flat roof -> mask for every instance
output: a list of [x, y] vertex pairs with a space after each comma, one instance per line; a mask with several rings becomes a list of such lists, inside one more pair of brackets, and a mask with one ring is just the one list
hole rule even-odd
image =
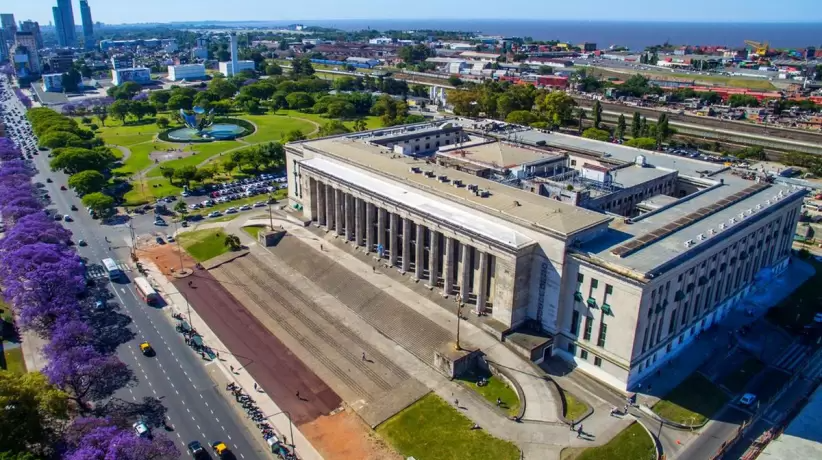
[[822, 387], [818, 387], [811, 396], [807, 404], [800, 412], [788, 425], [782, 434], [768, 444], [760, 454], [758, 458], [780, 460], [792, 460], [822, 458], [822, 438], [819, 428], [822, 423]]
[[675, 171], [667, 169], [647, 167], [643, 167], [638, 165], [634, 165], [610, 171], [614, 182], [624, 188], [634, 187], [657, 179], [666, 176], [673, 174]]
[[[385, 148], [344, 137], [335, 137], [303, 142], [302, 146], [355, 165], [377, 175], [381, 175], [411, 187], [429, 192], [534, 230], [552, 233], [556, 236], [566, 237], [583, 230], [609, 222], [611, 217], [544, 197], [516, 188], [453, 169], [432, 164], [424, 160], [406, 156], [387, 153]], [[412, 166], [431, 171], [437, 176], [444, 175], [450, 180], [446, 183], [411, 171]], [[470, 184], [475, 184], [481, 189], [491, 194], [484, 199], [466, 188]], [[462, 180], [463, 187], [454, 186], [452, 180]], [[373, 192], [381, 193], [379, 187]]]
[[495, 141], [438, 152], [437, 155], [479, 163], [496, 168], [513, 168], [525, 164], [547, 160], [556, 160], [562, 158], [551, 153], [532, 148], [524, 147], [505, 142]]

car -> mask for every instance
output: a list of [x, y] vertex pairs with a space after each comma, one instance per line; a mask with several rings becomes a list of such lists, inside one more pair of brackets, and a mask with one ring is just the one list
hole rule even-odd
[[239, 208], [240, 211], [245, 211], [250, 210], [253, 208], [249, 205], [244, 205]]
[[266, 206], [266, 203], [263, 201], [258, 201], [253, 204], [253, 207], [262, 207]]
[[65, 185], [61, 185], [60, 188], [61, 191], [66, 191], [67, 189]]
[[182, 197], [186, 197], [190, 196], [190, 193], [188, 191], [184, 191], [180, 193]]
[[230, 214], [237, 213], [237, 208], [233, 207], [231, 207], [225, 210], [226, 214]]
[[54, 181], [50, 178], [47, 178], [46, 181], [47, 183], [51, 183]]
[[175, 241], [174, 237], [171, 235], [166, 235], [166, 241], [170, 243]]
[[218, 211], [214, 211], [208, 214], [209, 219], [210, 218], [220, 217], [222, 214]]
[[77, 211], [78, 209], [76, 205], [71, 205], [70, 208], [71, 211]]
[[62, 221], [63, 217], [61, 214], [55, 214], [54, 216], [54, 220], [57, 221]]
[[211, 442], [211, 446], [213, 450], [214, 450], [218, 457], [223, 458], [223, 456], [229, 453], [229, 450], [227, 446], [224, 442], [221, 441], [217, 441], [212, 443]]
[[64, 221], [67, 222], [73, 222], [73, 218], [69, 215], [64, 215], [63, 218]]
[[139, 437], [150, 437], [150, 429], [144, 421], [140, 420], [140, 421], [133, 423], [133, 427], [135, 431]]
[[152, 356], [154, 355], [154, 351], [149, 342], [144, 342], [140, 344], [140, 349], [143, 355], [148, 356]]
[[201, 457], [206, 458], [207, 454], [205, 450], [200, 443], [196, 439], [187, 445], [188, 452], [190, 453], [192, 457], [196, 459]]
[[154, 225], [159, 226], [164, 226], [168, 225], [166, 223], [163, 219], [159, 218], [158, 218], [154, 220]]
[[165, 244], [165, 240], [160, 236], [157, 236], [155, 239], [157, 243], [162, 245]]
[[740, 397], [739, 402], [739, 404], [745, 406], [749, 406], [753, 405], [757, 398], [758, 397], [754, 394], [750, 393], [745, 393], [744, 395]]
[[821, 323], [822, 323], [822, 313], [816, 313], [814, 316], [814, 322]]
[[181, 224], [182, 227], [187, 228], [189, 225], [187, 220], [184, 220]]

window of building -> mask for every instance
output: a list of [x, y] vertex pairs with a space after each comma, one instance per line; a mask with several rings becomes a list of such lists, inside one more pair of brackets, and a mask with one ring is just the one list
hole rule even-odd
[[580, 316], [579, 312], [575, 310], [572, 315], [572, 320], [570, 328], [570, 333], [576, 335], [578, 332], [578, 328], [579, 324]]
[[598, 340], [597, 341], [597, 346], [601, 347], [605, 347], [607, 330], [607, 326], [608, 325], [603, 322], [600, 323], [600, 324]]
[[587, 361], [588, 360], [588, 356], [589, 354], [587, 350], [581, 349], [580, 354], [580, 358]]
[[670, 334], [674, 333], [676, 327], [677, 317], [676, 312], [677, 314], [676, 309], [674, 309], [670, 317], [668, 334], [670, 335]]
[[606, 284], [605, 287], [605, 294], [607, 295], [611, 295], [613, 292], [613, 286]]
[[584, 282], [584, 275], [580, 273], [578, 273], [577, 282], [581, 284], [582, 283]]
[[593, 318], [589, 316], [586, 316], [585, 320], [584, 329], [584, 337], [583, 335], [584, 340], [588, 340], [588, 342], [591, 338], [593, 322]]
[[649, 333], [649, 328], [647, 325], [644, 332], [643, 337], [642, 349], [641, 352], [645, 352], [647, 348], [647, 345]]
[[594, 279], [592, 279], [591, 282], [591, 289], [594, 290], [598, 288], [598, 280]]
[[567, 351], [573, 355], [577, 354], [576, 353], [576, 345], [573, 343], [568, 343], [567, 347]]
[[655, 344], [659, 342], [661, 338], [661, 335], [663, 327], [663, 321], [664, 317], [660, 316], [657, 323], [656, 336], [654, 342]]
[[669, 343], [666, 347], [666, 352], [670, 352], [672, 348], [673, 343]]
[[598, 367], [601, 367], [602, 363], [602, 359], [599, 357], [595, 357], [594, 360], [594, 365]]

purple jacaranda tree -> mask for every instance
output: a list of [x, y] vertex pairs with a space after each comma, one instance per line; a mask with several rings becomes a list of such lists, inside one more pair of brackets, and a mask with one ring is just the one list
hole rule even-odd
[[62, 106], [61, 111], [63, 115], [73, 116], [76, 112], [77, 106], [73, 104], [64, 104], [66, 105]]
[[15, 88], [14, 90], [17, 96], [26, 108], [31, 108], [32, 106], [32, 102], [30, 98], [19, 88]]
[[42, 212], [42, 203], [29, 192], [24, 189], [11, 189], [0, 187], [0, 212], [5, 222], [13, 223], [25, 216], [39, 212]]
[[64, 245], [67, 241], [71, 239], [71, 232], [43, 212], [38, 212], [21, 218], [7, 231], [4, 238], [0, 240], [0, 250], [3, 253], [10, 253], [25, 246], [31, 245], [38, 242], [57, 245]]
[[132, 101], [147, 101], [149, 97], [148, 93], [142, 92], [133, 96]]
[[134, 383], [135, 379], [132, 371], [115, 356], [102, 354], [91, 345], [83, 345], [60, 350], [49, 347], [44, 349], [44, 354], [48, 362], [42, 373], [48, 377], [50, 382], [69, 394], [70, 398], [75, 401], [81, 413], [87, 413], [90, 409], [89, 402], [111, 397], [116, 391]]
[[128, 427], [119, 426], [109, 418], [77, 418], [66, 431], [65, 439], [67, 450], [63, 458], [67, 460], [164, 460], [178, 458], [181, 454], [174, 442], [162, 434], [156, 434], [150, 439], [136, 436], [134, 432]]
[[8, 161], [20, 158], [21, 152], [10, 139], [4, 137], [0, 137], [0, 161]]
[[71, 348], [82, 346], [92, 345], [94, 337], [94, 332], [90, 326], [84, 321], [74, 319], [70, 319], [65, 321], [58, 321], [55, 325], [51, 332], [49, 341], [43, 348], [43, 354], [50, 356], [56, 356]]

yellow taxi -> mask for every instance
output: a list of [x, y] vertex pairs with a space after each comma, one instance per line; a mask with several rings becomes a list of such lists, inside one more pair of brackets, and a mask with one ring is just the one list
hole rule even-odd
[[146, 356], [151, 356], [155, 353], [149, 342], [144, 342], [140, 344], [140, 349], [142, 353]]
[[229, 450], [227, 446], [224, 442], [220, 441], [219, 441], [212, 443], [212, 447], [218, 457], [222, 457], [229, 452]]

